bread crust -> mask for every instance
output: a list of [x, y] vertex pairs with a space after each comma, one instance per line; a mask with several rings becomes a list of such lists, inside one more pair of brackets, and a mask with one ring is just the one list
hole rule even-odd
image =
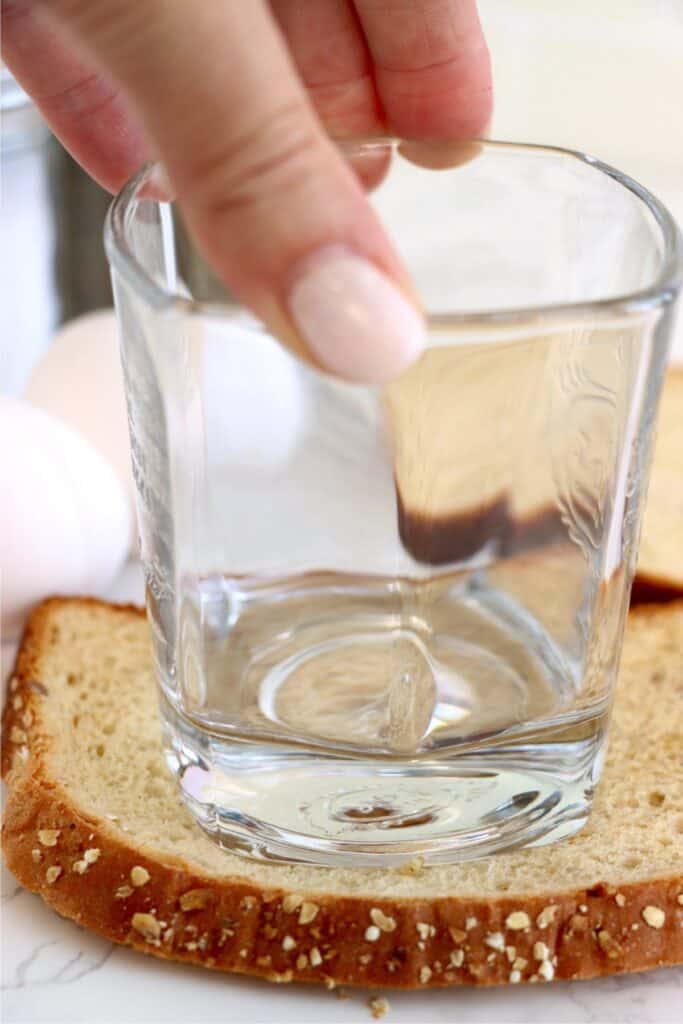
[[[111, 822], [76, 805], [67, 790], [48, 771], [45, 756], [50, 734], [42, 708], [46, 692], [36, 670], [57, 612], [66, 602], [108, 608], [112, 615], [141, 616], [142, 609], [77, 598], [48, 600], [33, 613], [22, 643], [3, 714], [2, 771], [9, 790], [2, 835], [6, 864], [19, 881], [60, 913], [110, 940], [165, 959], [194, 963], [210, 969], [261, 976], [269, 980], [405, 988], [424, 988], [466, 984], [482, 985], [584, 978], [644, 970], [683, 962], [683, 879], [679, 873], [620, 887], [599, 884], [587, 889], [550, 892], [544, 896], [507, 893], [505, 897], [482, 900], [447, 897], [411, 900], [329, 896], [258, 886], [248, 879], [201, 874], [179, 857], [151, 858]], [[643, 608], [634, 613], [640, 617], [655, 613], [655, 608]]]

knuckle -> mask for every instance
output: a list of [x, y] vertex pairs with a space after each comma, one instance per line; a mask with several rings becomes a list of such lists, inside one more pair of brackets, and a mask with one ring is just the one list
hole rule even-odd
[[282, 198], [282, 193], [302, 186], [316, 173], [321, 149], [321, 140], [315, 121], [299, 102], [291, 102], [277, 107], [257, 124], [227, 140], [223, 141], [202, 159], [195, 162], [187, 187], [206, 217], [214, 217], [238, 209]]

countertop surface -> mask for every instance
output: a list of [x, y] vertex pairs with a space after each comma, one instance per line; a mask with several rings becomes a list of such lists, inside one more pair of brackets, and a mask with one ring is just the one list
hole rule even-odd
[[[493, 56], [498, 105], [491, 135], [581, 147], [633, 173], [660, 196], [683, 224], [683, 147], [677, 127], [683, 84], [683, 4], [678, 0], [631, 0], [627, 5], [611, 0], [600, 5], [583, 0], [557, 6], [540, 0], [481, 0], [480, 7]], [[348, 998], [302, 986], [275, 986], [156, 961], [92, 935], [48, 909], [39, 898], [23, 890], [2, 867], [1, 1018], [7, 1024], [134, 1024], [188, 1024], [218, 1022], [261, 1024], [314, 1021], [339, 1022], [371, 1021], [368, 992], [348, 990]], [[484, 990], [466, 989], [424, 993], [385, 993], [391, 1005], [384, 1021], [429, 1024], [433, 1022], [550, 1022], [662, 1024], [683, 1019], [683, 968], [679, 968], [600, 980]], [[129, 566], [110, 595], [115, 600], [141, 599], [139, 569]], [[683, 315], [674, 342], [677, 358], [683, 358]], [[14, 654], [12, 647], [3, 647], [3, 676], [9, 672]]]

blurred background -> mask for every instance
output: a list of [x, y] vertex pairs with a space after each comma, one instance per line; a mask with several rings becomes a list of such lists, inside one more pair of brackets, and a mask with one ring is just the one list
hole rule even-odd
[[[495, 85], [495, 113], [491, 134], [495, 138], [554, 144], [587, 150], [631, 174], [654, 191], [683, 223], [683, 137], [680, 131], [680, 105], [683, 94], [683, 0], [561, 0], [480, 0], [479, 7], [492, 55]], [[48, 132], [10, 76], [2, 70], [2, 241], [0, 288], [0, 394], [22, 395], [33, 367], [48, 344], [56, 326], [83, 312], [112, 304], [101, 239], [102, 222], [109, 198], [79, 170]], [[676, 356], [683, 360], [683, 339], [680, 322], [675, 343]]]

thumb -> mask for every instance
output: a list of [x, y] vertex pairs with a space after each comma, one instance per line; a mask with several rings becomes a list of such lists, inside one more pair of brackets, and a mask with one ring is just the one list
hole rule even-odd
[[319, 366], [346, 379], [377, 384], [396, 375], [419, 355], [425, 338], [422, 318], [407, 297], [410, 285], [356, 177], [321, 129], [264, 0], [195, 4], [165, 0], [101, 0], [56, 0], [57, 8], [77, 34], [128, 91], [163, 162], [191, 231], [210, 263], [226, 283], [291, 348]]

